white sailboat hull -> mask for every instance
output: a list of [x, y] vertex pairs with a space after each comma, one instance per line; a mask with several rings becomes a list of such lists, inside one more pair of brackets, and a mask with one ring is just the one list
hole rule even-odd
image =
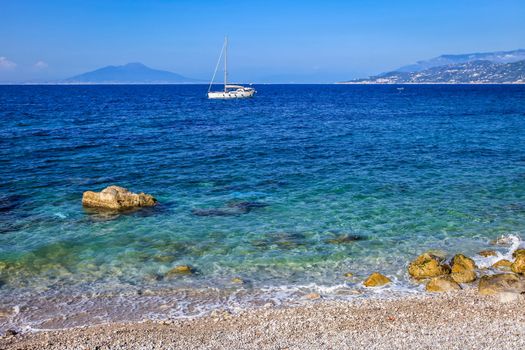
[[229, 91], [223, 92], [225, 91], [217, 92], [208, 92], [208, 98], [211, 99], [228, 99], [245, 98], [249, 98], [254, 96], [255, 90], [245, 90], [243, 91]]

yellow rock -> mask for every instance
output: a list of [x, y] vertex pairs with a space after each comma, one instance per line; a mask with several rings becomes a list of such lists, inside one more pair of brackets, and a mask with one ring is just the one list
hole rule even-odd
[[478, 255], [485, 257], [493, 256], [497, 256], [497, 253], [493, 250], [485, 250], [478, 252]]
[[344, 277], [348, 278], [353, 277], [353, 273], [349, 272], [348, 272], [344, 274]]
[[510, 290], [523, 289], [523, 283], [520, 282], [518, 275], [511, 273], [501, 273], [503, 274], [487, 275], [481, 277], [479, 282], [478, 289], [479, 294], [484, 295], [492, 295], [496, 294]]
[[515, 258], [520, 255], [525, 255], [525, 249], [521, 248], [523, 249], [518, 249], [513, 252], [512, 257]]
[[241, 278], [239, 277], [235, 277], [231, 279], [232, 284], [233, 283], [240, 284], [244, 283], [244, 280]]
[[525, 273], [525, 255], [523, 254], [519, 255], [518, 254], [515, 260], [512, 264], [511, 266], [511, 270], [516, 273]]
[[316, 300], [321, 298], [320, 294], [316, 293], [310, 293], [306, 295], [305, 294], [305, 298], [311, 300]]
[[192, 267], [188, 265], [179, 265], [181, 266], [177, 266], [169, 270], [166, 274], [166, 276], [190, 274], [194, 272]]
[[454, 281], [458, 283], [466, 283], [473, 282], [477, 278], [476, 274], [474, 270], [477, 268], [474, 261], [470, 258], [467, 257], [462, 254], [458, 254], [453, 257], [452, 263], [451, 276]]
[[450, 268], [447, 264], [442, 264], [443, 258], [429, 253], [424, 253], [418, 257], [409, 264], [408, 271], [410, 275], [414, 278], [418, 279], [422, 279], [434, 277], [451, 273], [450, 272]]
[[432, 278], [426, 285], [426, 291], [431, 292], [448, 292], [461, 289], [460, 285], [451, 278], [453, 277], [446, 275], [444, 276], [440, 276]]
[[156, 205], [157, 201], [153, 196], [147, 194], [141, 193], [138, 194], [131, 192], [125, 188], [117, 186], [110, 186], [99, 192], [87, 191], [83, 193], [82, 202], [83, 206], [88, 207], [112, 209], [116, 210], [150, 206]]
[[512, 263], [512, 262], [506, 259], [502, 259], [493, 264], [492, 267], [505, 270], [510, 270]]
[[375, 287], [384, 285], [390, 283], [391, 281], [389, 278], [377, 272], [374, 272], [363, 282], [364, 286], [369, 287]]
[[453, 280], [458, 283], [469, 283], [475, 281], [477, 277], [476, 272], [472, 270], [464, 270], [466, 271], [458, 272], [454, 272], [450, 275]]

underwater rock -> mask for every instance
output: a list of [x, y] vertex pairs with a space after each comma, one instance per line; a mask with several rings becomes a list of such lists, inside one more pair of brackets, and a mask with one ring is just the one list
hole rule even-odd
[[525, 255], [523, 254], [519, 255], [518, 254], [511, 266], [511, 270], [516, 273], [521, 273], [521, 274], [525, 273]]
[[243, 213], [236, 210], [224, 209], [193, 209], [192, 212], [193, 215], [198, 216], [208, 217], [211, 216], [237, 216], [243, 214]]
[[501, 259], [492, 265], [493, 268], [496, 268], [504, 270], [510, 270], [512, 263], [512, 262], [506, 259]]
[[448, 292], [462, 289], [456, 281], [454, 281], [452, 277], [448, 275], [443, 275], [445, 276], [440, 276], [432, 278], [427, 284], [425, 290], [429, 292]]
[[418, 279], [422, 279], [434, 277], [449, 274], [451, 270], [449, 266], [443, 263], [444, 258], [428, 253], [424, 253], [411, 262], [408, 267], [408, 271], [410, 275], [414, 278]]
[[349, 278], [353, 277], [353, 273], [349, 272], [348, 272], [344, 274], [344, 277]]
[[375, 287], [384, 285], [390, 283], [391, 281], [389, 278], [377, 272], [374, 272], [363, 282], [364, 286], [369, 287]]
[[477, 253], [477, 254], [484, 257], [497, 256], [497, 255], [496, 251], [492, 250], [484, 250]]
[[226, 207], [219, 208], [203, 209], [193, 209], [192, 214], [196, 216], [236, 216], [249, 213], [256, 208], [260, 208], [267, 207], [268, 204], [257, 202], [244, 201], [242, 202], [234, 202], [228, 203]]
[[305, 240], [306, 238], [304, 234], [297, 232], [279, 232], [270, 234], [263, 238], [254, 240], [250, 243], [254, 246], [260, 248], [266, 248], [276, 246], [280, 249], [293, 249], [301, 247], [305, 245]]
[[327, 239], [325, 242], [329, 244], [344, 244], [351, 243], [357, 241], [362, 240], [365, 238], [363, 236], [348, 234], [343, 234], [337, 236], [333, 238]]
[[128, 209], [143, 207], [153, 206], [157, 204], [157, 200], [153, 196], [142, 193], [136, 194], [122, 187], [116, 186], [110, 186], [99, 192], [87, 191], [83, 193], [82, 202], [83, 206], [94, 208], [101, 208], [117, 210]]
[[510, 273], [501, 273], [503, 274], [488, 275], [482, 276], [479, 282], [478, 289], [479, 294], [484, 295], [492, 295], [497, 294], [501, 292], [513, 291], [517, 291], [521, 292], [525, 290], [525, 286], [523, 282], [519, 279], [518, 275]]
[[191, 274], [195, 272], [193, 268], [191, 266], [187, 265], [179, 265], [169, 270], [165, 275], [167, 277], [178, 275], [186, 275]]
[[462, 254], [456, 254], [453, 259], [452, 262], [451, 276], [454, 281], [460, 283], [466, 283], [473, 282], [477, 278], [476, 274], [474, 270], [477, 268], [475, 262], [471, 259]]
[[231, 282], [237, 284], [243, 284], [245, 282], [242, 278], [238, 277], [235, 277], [231, 279]]
[[260, 202], [252, 201], [243, 201], [241, 202], [234, 202], [228, 203], [228, 207], [231, 208], [236, 208], [242, 211], [247, 212], [248, 212], [255, 208], [263, 208], [268, 206], [268, 204]]

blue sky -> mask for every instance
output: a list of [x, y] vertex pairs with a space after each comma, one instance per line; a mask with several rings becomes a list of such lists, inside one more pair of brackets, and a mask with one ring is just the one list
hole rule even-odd
[[0, 0], [0, 81], [17, 81], [61, 79], [104, 66], [140, 62], [155, 68], [169, 70], [194, 78], [210, 79], [225, 34], [230, 36], [230, 75], [233, 80], [248, 82], [329, 82], [367, 76], [442, 54], [492, 51], [525, 48], [525, 0], [505, 0], [351, 1], [255, 1], [186, 1], [154, 0], [117, 1], [77, 0], [59, 1]]

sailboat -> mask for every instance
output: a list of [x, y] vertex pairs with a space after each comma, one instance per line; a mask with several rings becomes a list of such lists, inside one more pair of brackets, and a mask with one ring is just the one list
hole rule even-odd
[[[208, 99], [225, 99], [246, 98], [253, 97], [256, 91], [250, 87], [246, 87], [239, 85], [228, 85], [227, 80], [228, 76], [227, 69], [227, 59], [228, 43], [228, 39], [226, 36], [218, 61], [211, 81], [209, 86], [208, 93]], [[223, 91], [211, 91], [216, 74], [223, 54], [224, 54], [224, 87]]]

